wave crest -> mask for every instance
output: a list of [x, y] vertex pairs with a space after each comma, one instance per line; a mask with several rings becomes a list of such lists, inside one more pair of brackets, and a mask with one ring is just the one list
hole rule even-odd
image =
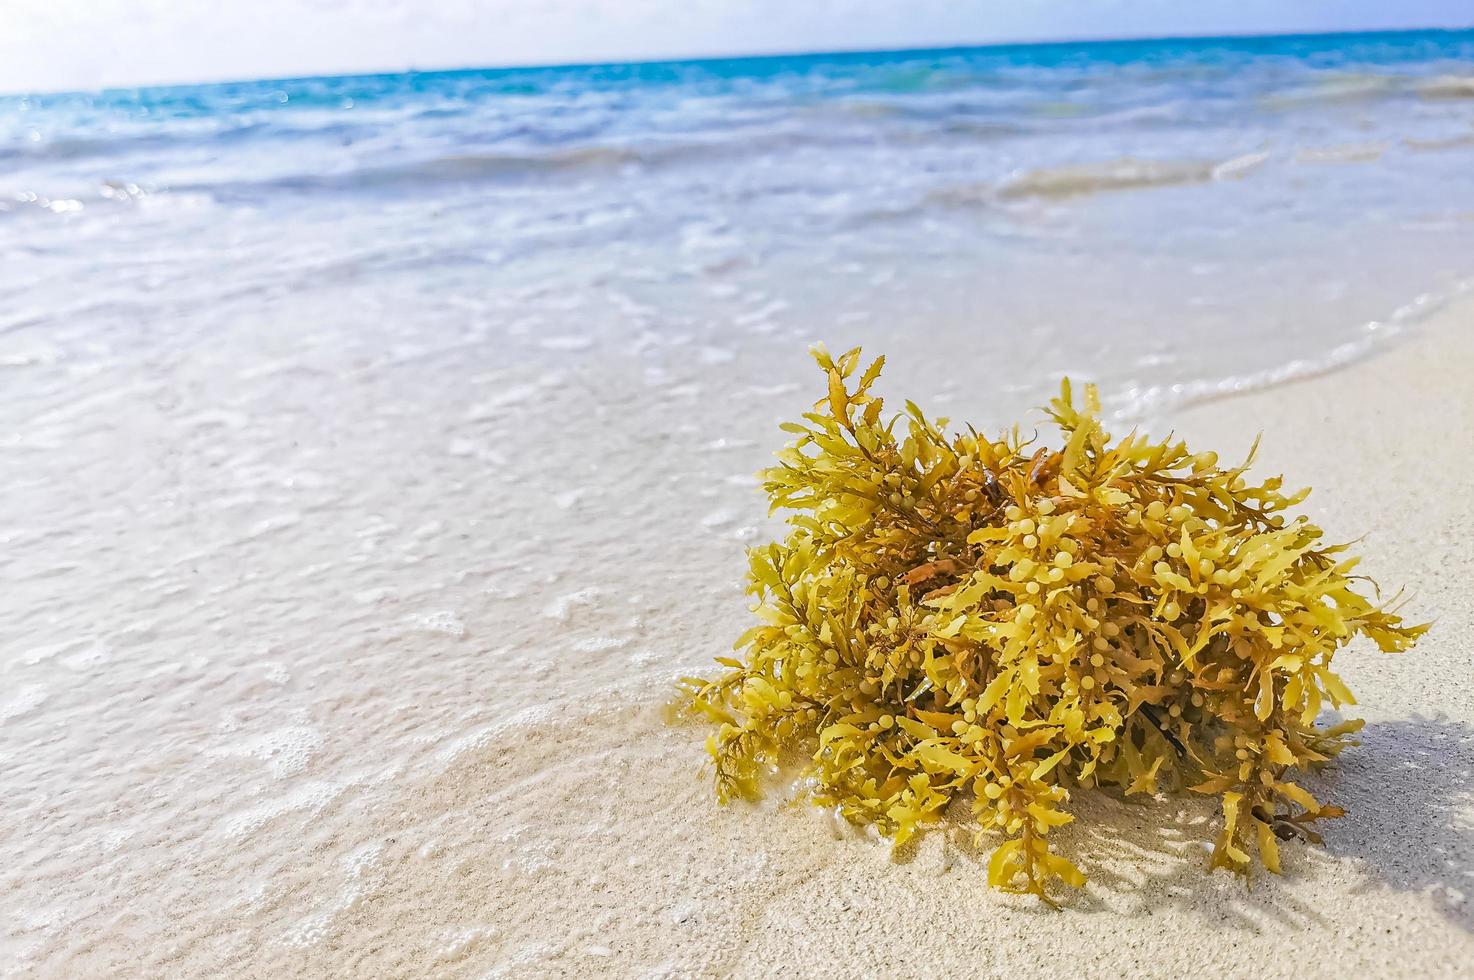
[[1203, 182], [1212, 179], [1219, 162], [1208, 160], [1153, 160], [1125, 157], [1100, 163], [1070, 165], [1026, 170], [1006, 180], [997, 187], [998, 196], [1005, 199], [1028, 198], [1068, 198], [1105, 192]]
[[1415, 87], [1419, 96], [1426, 99], [1474, 99], [1474, 76], [1440, 76], [1424, 80]]

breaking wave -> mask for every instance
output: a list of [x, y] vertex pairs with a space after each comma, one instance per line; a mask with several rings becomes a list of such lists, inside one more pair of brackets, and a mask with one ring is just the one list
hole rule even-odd
[[1256, 168], [1270, 158], [1268, 152], [1258, 152], [1221, 160], [1153, 160], [1128, 157], [1097, 163], [1078, 164], [1026, 170], [1004, 180], [996, 189], [997, 196], [1004, 200], [1022, 198], [1066, 198], [1118, 191], [1171, 186], [1237, 178]]

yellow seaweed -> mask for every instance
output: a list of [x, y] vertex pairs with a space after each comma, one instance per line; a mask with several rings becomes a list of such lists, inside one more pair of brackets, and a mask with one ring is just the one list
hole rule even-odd
[[972, 430], [950, 436], [908, 401], [905, 413], [882, 423], [882, 400], [870, 392], [884, 362], [878, 358], [853, 382], [861, 350], [834, 358], [820, 346], [812, 352], [826, 376], [826, 398], [785, 430], [796, 437], [762, 476], [773, 510], [792, 511], [787, 539], [750, 549], [750, 589], [760, 623], [738, 639], [741, 658], [718, 658], [727, 671], [715, 679], [683, 681], [685, 707], [720, 726], [708, 743], [720, 799], [756, 796], [762, 775], [795, 749], [804, 750], [814, 801], [904, 842], [960, 796], [969, 798], [979, 833], [1004, 836], [988, 866], [991, 885], [1044, 897], [1053, 878], [1078, 887], [1085, 876], [1050, 848], [1049, 833], [1073, 819], [1066, 809], [1072, 788], [1099, 786], [1146, 794], [1187, 788], [1220, 796], [1224, 817], [1209, 865], [1248, 874], [1253, 854], [1278, 874], [1280, 839], [1320, 840], [1305, 824], [1344, 812], [1319, 802], [1289, 777], [1334, 757], [1360, 724], [1315, 727], [1322, 703], [1355, 704], [1349, 689], [1329, 668], [1334, 652], [1360, 634], [1390, 653], [1405, 650], [1425, 631], [1359, 593], [1345, 545], [1325, 545], [1320, 528], [1289, 512], [1309, 491], [1283, 494], [1278, 476], [1259, 482], [1180, 441], [1108, 436], [1092, 388], [1077, 409], [1068, 379], [1047, 411], [1063, 437], [1060, 450], [1037, 446], [1013, 433], [991, 440]]

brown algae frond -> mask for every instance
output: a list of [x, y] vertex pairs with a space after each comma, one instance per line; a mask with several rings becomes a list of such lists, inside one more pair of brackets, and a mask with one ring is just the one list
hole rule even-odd
[[988, 865], [993, 886], [1043, 896], [1051, 879], [1083, 885], [1083, 873], [1050, 848], [1049, 833], [1073, 819], [1066, 809], [1074, 787], [1109, 786], [1133, 795], [1185, 788], [1221, 797], [1223, 819], [1210, 864], [1248, 874], [1253, 854], [1278, 873], [1280, 839], [1320, 839], [1307, 824], [1344, 812], [1319, 802], [1290, 777], [1324, 763], [1344, 746], [1360, 722], [1316, 728], [1321, 706], [1354, 704], [1352, 693], [1330, 668], [1334, 652], [1360, 634], [1390, 653], [1407, 649], [1424, 631], [1360, 594], [1346, 545], [1323, 544], [1321, 529], [1287, 513], [1309, 493], [1282, 494], [1280, 477], [1250, 483], [1243, 465], [1224, 469], [1213, 452], [1193, 454], [1181, 441], [1110, 437], [1101, 426], [1093, 388], [1077, 409], [1067, 380], [1047, 412], [1063, 436], [1061, 449], [1036, 448], [1016, 432], [993, 441], [971, 430], [951, 436], [908, 401], [905, 413], [882, 423], [882, 400], [869, 392], [885, 360], [877, 359], [855, 380], [859, 348], [835, 358], [819, 347], [813, 353], [827, 377], [827, 396], [799, 421], [782, 426], [796, 437], [763, 477], [774, 510], [791, 510], [787, 540], [750, 549], [750, 587], [761, 622], [737, 640], [741, 658], [720, 658], [722, 677], [685, 681], [688, 708], [720, 725], [708, 741], [720, 799], [755, 796], [760, 776], [796, 749], [806, 752], [813, 800], [904, 842], [960, 795], [969, 796], [981, 837], [994, 830], [1003, 836]]

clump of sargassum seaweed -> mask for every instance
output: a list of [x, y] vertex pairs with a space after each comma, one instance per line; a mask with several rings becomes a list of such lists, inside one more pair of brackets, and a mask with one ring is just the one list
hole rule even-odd
[[1253, 851], [1270, 871], [1279, 872], [1278, 841], [1293, 837], [1321, 841], [1308, 824], [1345, 812], [1320, 802], [1290, 777], [1334, 757], [1361, 722], [1315, 727], [1322, 706], [1355, 703], [1331, 667], [1332, 653], [1360, 633], [1388, 652], [1405, 650], [1424, 631], [1358, 593], [1345, 545], [1324, 545], [1319, 527], [1286, 513], [1309, 493], [1282, 494], [1280, 477], [1251, 483], [1243, 465], [1224, 469], [1213, 452], [1194, 454], [1180, 441], [1108, 436], [1092, 388], [1077, 409], [1067, 380], [1047, 412], [1064, 437], [1061, 449], [1037, 447], [1014, 432], [994, 441], [972, 430], [950, 436], [908, 401], [905, 414], [882, 422], [882, 400], [870, 393], [885, 359], [878, 359], [854, 382], [860, 350], [834, 358], [820, 347], [813, 353], [827, 376], [827, 397], [785, 430], [797, 436], [763, 477], [773, 508], [794, 511], [786, 540], [750, 549], [750, 586], [761, 622], [737, 641], [742, 658], [718, 658], [728, 672], [713, 681], [687, 679], [685, 706], [720, 725], [708, 743], [721, 799], [756, 796], [762, 776], [796, 750], [807, 753], [813, 801], [903, 843], [957, 798], [970, 796], [979, 834], [1002, 833], [988, 866], [992, 885], [1042, 897], [1054, 877], [1079, 887], [1084, 875], [1049, 845], [1050, 832], [1074, 819], [1065, 808], [1074, 787], [1115, 786], [1130, 795], [1184, 788], [1221, 797], [1223, 820], [1209, 864], [1248, 874]]

